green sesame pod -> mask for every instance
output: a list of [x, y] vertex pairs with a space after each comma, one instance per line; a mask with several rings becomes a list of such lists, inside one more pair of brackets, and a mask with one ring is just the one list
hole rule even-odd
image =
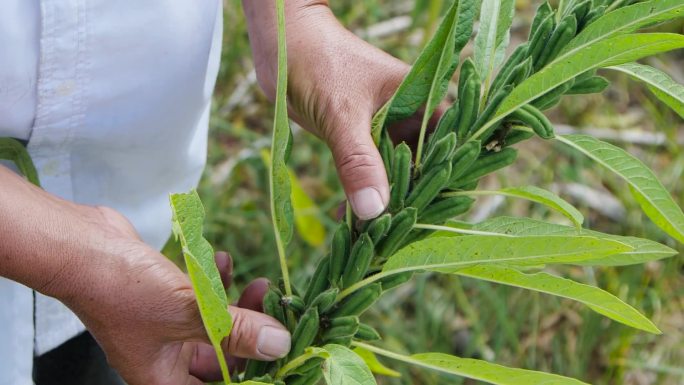
[[363, 233], [354, 244], [352, 248], [349, 260], [342, 276], [342, 287], [348, 287], [356, 283], [362, 279], [367, 272], [374, 255], [374, 245], [368, 233]]
[[528, 56], [532, 58], [535, 65], [539, 60], [545, 50], [549, 49], [548, 44], [550, 38], [554, 30], [555, 23], [553, 14], [548, 16], [541, 22], [534, 35], [530, 38]]
[[271, 285], [269, 289], [266, 293], [263, 300], [263, 305], [264, 313], [278, 320], [281, 324], [285, 325], [287, 324], [282, 303], [282, 295], [278, 289]]
[[394, 274], [384, 278], [383, 278], [377, 282], [381, 284], [384, 293], [385, 292], [388, 291], [401, 285], [411, 280], [413, 276], [413, 272], [406, 272], [404, 273]]
[[578, 26], [578, 30], [581, 31], [583, 30], [589, 25], [604, 15], [606, 10], [608, 6], [602, 5], [591, 10], [579, 24]]
[[514, 87], [519, 85], [523, 82], [530, 76], [534, 73], [534, 65], [531, 57], [526, 59], [526, 60], [519, 64], [511, 75], [509, 82], [507, 83]]
[[349, 257], [351, 246], [351, 236], [349, 228], [346, 223], [341, 223], [338, 227], [333, 236], [331, 249], [329, 271], [329, 280], [332, 285], [337, 286], [344, 270], [344, 268], [347, 263]]
[[400, 249], [405, 247], [411, 244], [425, 239], [433, 233], [433, 230], [417, 229], [413, 229], [409, 234], [403, 241], [399, 248]]
[[286, 379], [286, 385], [310, 385], [319, 383], [323, 376], [321, 369], [316, 369], [308, 372], [302, 375], [290, 376]]
[[329, 276], [330, 260], [330, 256], [328, 255], [321, 260], [318, 265], [313, 275], [310, 280], [304, 299], [305, 303], [309, 304], [321, 293], [329, 287]]
[[504, 141], [504, 146], [511, 146], [534, 137], [534, 133], [528, 131], [518, 130], [513, 129], [507, 136]]
[[306, 305], [304, 301], [301, 297], [292, 295], [294, 296], [288, 297], [283, 297], [282, 302], [286, 308], [290, 309], [296, 314], [301, 314], [306, 310]]
[[525, 43], [516, 48], [498, 73], [491, 87], [491, 92], [494, 93], [503, 86], [510, 83], [512, 74], [521, 63], [526, 60], [528, 54], [529, 44]]
[[451, 132], [443, 138], [437, 142], [432, 151], [428, 153], [428, 154], [421, 166], [423, 170], [429, 170], [450, 158], [456, 146], [457, 142], [457, 138], [455, 133]]
[[381, 284], [377, 283], [374, 283], [358, 290], [341, 301], [337, 307], [331, 314], [331, 318], [337, 318], [347, 316], [357, 316], [361, 314], [376, 302], [382, 292]]
[[601, 93], [611, 84], [606, 78], [599, 76], [595, 76], [584, 80], [580, 82], [576, 82], [572, 88], [566, 92], [566, 95], [575, 95], [588, 94]]
[[460, 180], [459, 187], [466, 186], [477, 181], [484, 176], [514, 163], [517, 157], [517, 150], [510, 148], [506, 148], [499, 152], [492, 153], [481, 157], [472, 165], [471, 170], [466, 173]]
[[559, 103], [562, 96], [574, 86], [575, 81], [576, 80], [572, 79], [553, 89], [544, 95], [535, 100], [530, 104], [542, 111], [547, 110], [555, 106]]
[[390, 229], [392, 220], [392, 216], [388, 213], [372, 221], [367, 231], [373, 243], [374, 244], [384, 237]]
[[292, 335], [292, 344], [290, 352], [288, 356], [290, 359], [295, 358], [304, 353], [305, 349], [313, 343], [319, 331], [320, 321], [318, 312], [316, 307], [309, 307], [300, 319]]
[[354, 339], [366, 342], [369, 342], [381, 340], [381, 336], [375, 329], [370, 326], [366, 324], [361, 323], [358, 328], [358, 330], [354, 336]]
[[433, 151], [434, 147], [440, 140], [453, 131], [457, 123], [459, 118], [459, 114], [458, 103], [454, 103], [446, 110], [440, 119], [436, 128], [434, 132], [430, 136], [428, 141], [428, 145], [426, 153], [429, 153]]
[[394, 212], [399, 210], [404, 207], [404, 202], [409, 190], [411, 179], [411, 173], [412, 153], [410, 148], [406, 143], [402, 143], [395, 149], [392, 173], [390, 182], [392, 186], [390, 196], [390, 201], [389, 208]]
[[390, 171], [391, 173], [394, 148], [392, 141], [385, 129], [385, 133], [382, 135], [382, 139], [380, 140], [379, 149], [386, 171], [389, 175]]
[[455, 197], [449, 197], [435, 201], [422, 212], [419, 217], [419, 222], [426, 224], [442, 224], [448, 220], [453, 218], [466, 212], [471, 208], [474, 201], [472, 198], [463, 196], [457, 196]]
[[554, 128], [552, 124], [548, 119], [543, 113], [533, 106], [529, 105], [524, 105], [521, 109], [531, 115], [541, 123], [541, 124], [538, 128], [532, 127], [537, 135], [544, 139], [553, 139], [555, 136]]
[[316, 369], [320, 369], [325, 359], [318, 357], [313, 357], [297, 368], [292, 371], [290, 375], [304, 375]]
[[480, 75], [474, 62], [470, 57], [463, 62], [459, 75], [458, 96], [460, 99], [465, 92], [465, 88], [467, 87], [467, 83], [470, 77], [473, 76], [477, 79], [480, 79]]
[[574, 15], [570, 15], [563, 18], [549, 39], [547, 47], [542, 52], [537, 61], [535, 60], [534, 68], [538, 71], [556, 58], [561, 51], [576, 35], [577, 31], [577, 20]]
[[359, 320], [358, 316], [348, 316], [344, 317], [335, 318], [330, 320], [330, 326], [323, 331], [321, 336], [324, 341], [328, 341], [334, 338], [345, 337], [353, 337], [357, 332], [359, 328]]
[[417, 211], [414, 207], [409, 207], [404, 209], [396, 215], [394, 216], [390, 230], [387, 236], [379, 242], [376, 248], [377, 254], [380, 259], [388, 258], [390, 256], [398, 249], [401, 243], [411, 230], [415, 224], [417, 219]]
[[551, 124], [546, 117], [533, 106], [526, 105], [512, 113], [509, 118], [520, 122], [531, 128], [537, 135], [544, 139], [551, 139], [555, 137], [555, 135]]
[[482, 143], [478, 140], [471, 140], [464, 144], [456, 150], [452, 159], [452, 170], [449, 182], [450, 186], [455, 183], [463, 174], [469, 170], [472, 165], [478, 158], [481, 152]]
[[537, 10], [534, 18], [532, 24], [528, 40], [532, 40], [532, 37], [536, 34], [539, 29], [549, 16], [553, 16], [554, 11], [552, 7], [548, 1], [546, 1], [539, 6]]
[[314, 299], [310, 305], [310, 307], [316, 307], [320, 315], [326, 314], [333, 306], [339, 293], [339, 289], [333, 288], [325, 291], [321, 293]]
[[244, 378], [249, 379], [253, 379], [265, 375], [269, 367], [269, 363], [267, 362], [255, 360], [248, 360], [245, 369], [244, 374]]
[[350, 346], [353, 339], [353, 336], [341, 336], [343, 337], [338, 337], [332, 338], [328, 340], [325, 340], [325, 344], [333, 344], [348, 347]]
[[[513, 85], [506, 85], [496, 92], [488, 101], [486, 106], [478, 118], [473, 124], [469, 135], [473, 134], [488, 122], [494, 115], [505, 98], [513, 91]], [[492, 132], [497, 128], [495, 124], [480, 136], [480, 140], [486, 141], [490, 137]]]
[[408, 197], [406, 202], [407, 206], [413, 207], [420, 211], [421, 211], [430, 204], [433, 200], [449, 182], [452, 167], [451, 162], [444, 162], [430, 170], [418, 181], [415, 187]]
[[584, 19], [588, 14], [591, 10], [592, 7], [591, 0], [584, 0], [575, 5], [572, 11], [573, 14], [578, 22], [584, 20]]
[[456, 130], [460, 141], [464, 140], [470, 131], [472, 125], [476, 120], [478, 116], [481, 93], [481, 82], [478, 76], [474, 74], [469, 77], [464, 88], [463, 94], [459, 96], [459, 111], [460, 109], [459, 121]]

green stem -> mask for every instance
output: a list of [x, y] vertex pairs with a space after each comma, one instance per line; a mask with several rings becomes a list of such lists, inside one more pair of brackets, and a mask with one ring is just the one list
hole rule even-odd
[[413, 268], [404, 269], [394, 270], [387, 272], [382, 272], [370, 276], [343, 290], [343, 291], [339, 293], [336, 299], [336, 302], [339, 302], [350, 295], [356, 291], [377, 281], [390, 276], [393, 275], [414, 270]]
[[322, 355], [315, 351], [309, 351], [292, 360], [278, 370], [276, 374], [275, 379], [281, 379], [285, 377], [292, 371], [303, 365], [307, 361], [313, 358], [319, 357]]
[[464, 229], [445, 226], [434, 225], [424, 224], [415, 224], [413, 228], [418, 229], [430, 230], [450, 232], [455, 233], [469, 235], [497, 236], [515, 237], [507, 234], [488, 232]]

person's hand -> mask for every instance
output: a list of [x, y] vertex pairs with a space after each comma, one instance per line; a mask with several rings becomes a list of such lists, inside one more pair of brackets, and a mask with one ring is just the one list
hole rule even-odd
[[[286, 3], [289, 81], [289, 105], [292, 118], [305, 128], [325, 140], [331, 149], [342, 184], [356, 215], [362, 219], [372, 219], [384, 211], [389, 199], [389, 187], [383, 162], [370, 134], [372, 116], [390, 99], [408, 71], [408, 65], [360, 39], [347, 30], [337, 21], [327, 5], [327, 1], [293, 0]], [[253, 48], [259, 83], [269, 98], [274, 99], [277, 76], [277, 52], [273, 2], [269, 0], [247, 0], [243, 2], [249, 23], [250, 40]], [[418, 119], [404, 123], [403, 131], [415, 134], [419, 125]], [[402, 137], [408, 141], [412, 138]]]
[[[117, 212], [105, 208], [96, 208], [88, 215], [93, 225], [106, 231], [103, 254], [88, 257], [98, 262], [90, 265], [89, 270], [79, 272], [80, 277], [61, 277], [69, 282], [68, 286], [55, 282], [60, 288], [44, 288], [61, 293], [58, 297], [81, 318], [104, 350], [110, 363], [130, 385], [200, 385], [204, 382], [220, 380], [221, 374], [217, 358], [205, 332], [193, 291], [188, 277], [166, 258], [141, 242], [132, 226]], [[264, 279], [254, 281], [244, 292], [237, 306], [230, 307], [234, 325], [231, 336], [222, 344], [233, 368], [239, 357], [271, 361], [286, 355], [290, 347], [290, 336], [287, 330], [274, 319], [262, 313], [262, 300], [269, 283]], [[216, 261], [225, 286], [231, 283], [232, 261], [226, 253], [216, 253]]]

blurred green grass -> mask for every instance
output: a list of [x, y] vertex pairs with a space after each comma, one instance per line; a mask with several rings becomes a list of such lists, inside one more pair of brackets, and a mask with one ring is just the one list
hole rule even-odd
[[[684, 259], [681, 255], [670, 260], [635, 267], [595, 269], [570, 268], [559, 271], [583, 282], [595, 283], [622, 298], [654, 319], [665, 335], [653, 337], [610, 322], [579, 305], [547, 296], [471, 280], [439, 276], [419, 276], [413, 283], [388, 294], [365, 319], [382, 331], [384, 346], [403, 352], [439, 351], [482, 358], [502, 364], [547, 371], [575, 377], [594, 384], [671, 385], [684, 383]], [[276, 280], [279, 274], [268, 203], [267, 172], [258, 152], [269, 145], [273, 109], [254, 82], [252, 61], [240, 0], [225, 0], [225, 23], [223, 61], [218, 80], [212, 114], [208, 166], [199, 189], [208, 213], [206, 235], [217, 250], [228, 250], [236, 260], [236, 291], [250, 280], [261, 275]], [[652, 238], [684, 251], [647, 220], [634, 202], [624, 185], [587, 160], [551, 143], [535, 140], [525, 144], [518, 163], [482, 184], [492, 187], [531, 184], [555, 190], [584, 210], [588, 226], [599, 231]], [[566, 98], [552, 113], [553, 122], [580, 130], [599, 127], [612, 132], [638, 131], [643, 137], [660, 132], [668, 140], [663, 144], [619, 143], [654, 168], [680, 205], [684, 206], [684, 153], [682, 144], [684, 121], [664, 107], [642, 87], [621, 76], [607, 74], [615, 83], [604, 95]], [[339, 0], [331, 2], [337, 16], [350, 29], [403, 60], [410, 62], [435, 24], [441, 2], [372, 0], [364, 1]], [[319, 204], [318, 218], [330, 234], [335, 225], [337, 208], [344, 198], [327, 147], [297, 127], [291, 164], [306, 192]], [[555, 214], [527, 203], [481, 199], [473, 215], [514, 215], [556, 220]], [[294, 281], [302, 286], [326, 248], [309, 246], [299, 238], [288, 248]], [[382, 384], [476, 384], [384, 361], [404, 374], [401, 379], [381, 379]], [[522, 39], [538, 1], [521, 0], [513, 30]], [[684, 82], [684, 54], [662, 57], [652, 62]], [[602, 204], [600, 192], [615, 197], [621, 212], [603, 212], [586, 197], [596, 195]], [[401, 27], [382, 37], [369, 36], [369, 28], [391, 20]], [[680, 23], [666, 27], [684, 33], [684, 24]], [[580, 185], [590, 186], [591, 190], [572, 193]], [[408, 16], [412, 23], [403, 27]]]

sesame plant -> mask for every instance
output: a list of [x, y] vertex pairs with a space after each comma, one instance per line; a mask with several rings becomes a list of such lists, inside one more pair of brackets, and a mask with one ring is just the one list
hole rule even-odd
[[[544, 272], [545, 265], [622, 266], [669, 258], [677, 252], [651, 240], [602, 233], [583, 228], [583, 213], [553, 193], [535, 186], [515, 186], [496, 191], [478, 190], [478, 182], [487, 175], [513, 164], [518, 154], [515, 145], [536, 136], [569, 147], [625, 181], [643, 212], [672, 239], [684, 244], [684, 214], [653, 172], [635, 157], [620, 148], [587, 135], [558, 136], [544, 112], [558, 104], [563, 96], [603, 92], [610, 82], [597, 71], [618, 71], [646, 84], [656, 97], [684, 118], [684, 88], [658, 69], [635, 62], [645, 57], [684, 48], [684, 35], [641, 31], [646, 27], [684, 17], [684, 3], [680, 0], [561, 0], [554, 6], [547, 1], [538, 8], [527, 41], [507, 54], [515, 0], [456, 0], [451, 3], [435, 33], [390, 101], [377, 113], [371, 129], [391, 182], [391, 199], [386, 213], [371, 221], [359, 221], [349, 209], [333, 236], [329, 253], [321, 258], [315, 271], [301, 291], [291, 284], [286, 249], [293, 236], [290, 179], [287, 163], [291, 141], [287, 112], [287, 63], [284, 24], [284, 0], [276, 0], [279, 28], [279, 72], [270, 170], [271, 208], [282, 278], [264, 297], [264, 310], [292, 331], [292, 350], [288, 356], [274, 363], [249, 361], [244, 371], [229, 374], [224, 362], [224, 382], [236, 381], [248, 384], [313, 385], [376, 384], [374, 374], [393, 373], [378, 363], [377, 356], [448, 374], [500, 385], [554, 384], [559, 385], [584, 384], [580, 380], [439, 353], [400, 354], [383, 348], [381, 334], [359, 318], [388, 291], [409, 281], [416, 274], [433, 273], [463, 276], [534, 291], [577, 301], [609, 319], [649, 333], [661, 333], [655, 324], [633, 307], [607, 291]], [[210, 339], [222, 359], [220, 341], [230, 334], [231, 324], [227, 299], [215, 266], [211, 246], [202, 237], [203, 209], [196, 193], [173, 195], [174, 229], [180, 239]], [[548, 223], [527, 218], [496, 217], [474, 225], [453, 220], [473, 208], [475, 196], [498, 195], [531, 201], [564, 214], [569, 224]], [[389, 125], [420, 112], [424, 115], [417, 146], [391, 142]], [[445, 111], [435, 129], [428, 130], [429, 119], [445, 99], [450, 82], [459, 68], [457, 100]], [[460, 63], [460, 53], [469, 41], [479, 14], [479, 24], [473, 56]]]

